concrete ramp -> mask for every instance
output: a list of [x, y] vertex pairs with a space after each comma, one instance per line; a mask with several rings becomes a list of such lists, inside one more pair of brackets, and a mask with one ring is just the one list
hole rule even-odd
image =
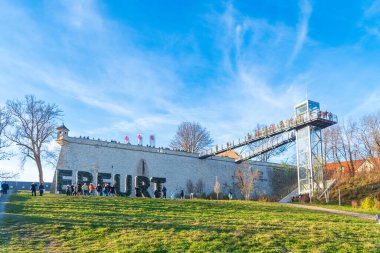
[[295, 189], [290, 193], [279, 201], [279, 203], [290, 203], [292, 198], [292, 197], [300, 195], [299, 194], [298, 187]]

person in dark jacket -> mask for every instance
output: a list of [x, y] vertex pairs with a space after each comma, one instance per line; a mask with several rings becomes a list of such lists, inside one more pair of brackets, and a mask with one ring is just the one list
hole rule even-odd
[[3, 194], [7, 194], [8, 188], [9, 190], [9, 185], [8, 184], [4, 182], [1, 186], [2, 192]]
[[75, 194], [75, 188], [73, 184], [69, 187], [71, 187], [71, 195], [74, 196]]
[[109, 187], [109, 196], [115, 196], [115, 189], [114, 185], [111, 184]]
[[32, 195], [32, 196], [36, 196], [36, 192], [37, 186], [34, 182], [31, 184], [31, 189], [30, 187]]
[[44, 188], [44, 183], [42, 182], [41, 184], [40, 182], [39, 189], [40, 196], [43, 196], [44, 191], [45, 187]]
[[108, 183], [106, 183], [104, 189], [104, 194], [105, 196], [109, 196], [110, 186]]
[[163, 194], [163, 198], [166, 198], [166, 194], [167, 190], [165, 186], [164, 186], [162, 190]]
[[102, 192], [103, 188], [102, 188], [101, 184], [98, 183], [96, 188], [97, 194], [97, 196], [102, 196]]
[[81, 183], [79, 182], [78, 181], [77, 188], [77, 195], [79, 196], [83, 194], [82, 187]]
[[66, 194], [67, 196], [71, 196], [72, 192], [71, 191], [71, 186], [68, 184], [66, 187]]
[[184, 199], [184, 192], [185, 191], [181, 190], [180, 197], [182, 199]]

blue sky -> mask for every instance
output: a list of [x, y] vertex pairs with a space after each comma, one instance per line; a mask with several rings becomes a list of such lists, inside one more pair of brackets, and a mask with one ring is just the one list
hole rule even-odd
[[[307, 97], [319, 101], [323, 108], [333, 111], [341, 118], [356, 118], [380, 109], [380, 1], [313, 1], [309, 0], [269, 1], [133, 1], [16, 1], [0, 1], [0, 105], [4, 105], [8, 99], [20, 98], [27, 94], [34, 94], [39, 98], [59, 105], [64, 112], [63, 120], [74, 136], [89, 136], [97, 138], [122, 140], [128, 134], [134, 143], [138, 133], [143, 133], [147, 141], [148, 134], [155, 133], [157, 146], [167, 146], [181, 121], [198, 121], [209, 130], [216, 143], [238, 138], [258, 125], [276, 122], [293, 114], [293, 106]], [[19, 179], [37, 180], [37, 174], [33, 163], [29, 163]], [[17, 170], [19, 161], [15, 158], [10, 161], [0, 161], [0, 167], [11, 170]], [[47, 170], [46, 181], [52, 176], [54, 170]]]

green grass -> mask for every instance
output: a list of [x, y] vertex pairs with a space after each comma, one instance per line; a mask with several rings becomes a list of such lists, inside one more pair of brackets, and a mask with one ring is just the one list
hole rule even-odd
[[9, 213], [0, 225], [0, 252], [172, 252], [380, 252], [380, 226], [368, 220], [302, 209], [271, 203], [235, 201], [179, 200], [96, 197], [68, 197], [61, 195], [48, 195], [41, 197], [32, 197], [25, 193], [19, 193], [12, 197], [6, 211]]

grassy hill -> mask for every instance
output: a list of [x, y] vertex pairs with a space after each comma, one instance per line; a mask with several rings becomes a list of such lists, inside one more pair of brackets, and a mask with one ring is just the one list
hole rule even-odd
[[380, 252], [380, 227], [370, 221], [349, 217], [295, 208], [272, 203], [233, 201], [182, 200], [97, 197], [68, 197], [61, 195], [48, 195], [41, 197], [32, 197], [25, 193], [12, 196], [11, 202], [7, 207], [8, 214], [0, 225], [0, 252], [156, 252]]
[[350, 205], [352, 200], [360, 201], [361, 200], [368, 196], [374, 196], [378, 198], [380, 195], [380, 180], [371, 182], [367, 182], [358, 178], [351, 178], [353, 179], [348, 179], [341, 182], [333, 188], [330, 195], [330, 199], [333, 201], [338, 202], [338, 191], [340, 188], [341, 194], [342, 202]]

